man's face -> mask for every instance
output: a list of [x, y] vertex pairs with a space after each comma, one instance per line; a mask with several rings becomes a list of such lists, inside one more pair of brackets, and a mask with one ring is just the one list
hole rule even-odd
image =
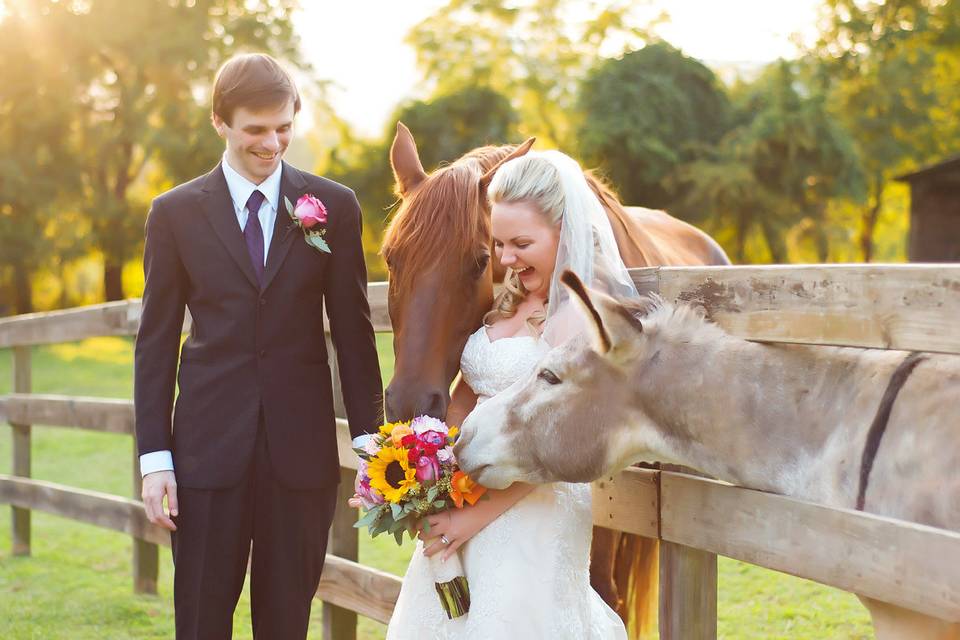
[[229, 163], [240, 174], [255, 184], [259, 184], [273, 173], [281, 161], [282, 156], [291, 141], [293, 133], [294, 107], [292, 100], [286, 104], [257, 111], [251, 111], [243, 107], [235, 108], [230, 126], [214, 113], [213, 122], [218, 133], [226, 142], [226, 152]]

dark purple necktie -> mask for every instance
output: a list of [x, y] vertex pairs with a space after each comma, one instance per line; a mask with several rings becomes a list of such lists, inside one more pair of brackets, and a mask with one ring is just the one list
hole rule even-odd
[[246, 208], [248, 212], [248, 217], [243, 232], [247, 248], [259, 283], [262, 287], [264, 272], [264, 236], [262, 227], [259, 220], [258, 213], [265, 197], [259, 190], [253, 190], [246, 203]]

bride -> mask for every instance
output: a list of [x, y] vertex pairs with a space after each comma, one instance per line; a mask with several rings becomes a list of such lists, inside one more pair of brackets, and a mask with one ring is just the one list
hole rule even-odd
[[[623, 623], [589, 585], [589, 554], [592, 528], [591, 491], [589, 484], [530, 485], [517, 483], [504, 490], [492, 491], [475, 505], [429, 517], [429, 533], [423, 533], [409, 565], [387, 633], [387, 640], [462, 639], [626, 639]], [[474, 406], [502, 391], [530, 372], [545, 352], [581, 331], [576, 314], [568, 312], [566, 290], [557, 283], [557, 276], [569, 267], [591, 286], [622, 296], [637, 296], [618, 252], [610, 225], [576, 161], [558, 151], [532, 152], [507, 162], [497, 170], [488, 188], [496, 256], [508, 270], [504, 289], [485, 318], [483, 326], [467, 340], [461, 359], [462, 376], [453, 393], [446, 423], [459, 425]], [[448, 619], [439, 602], [427, 556], [439, 553], [446, 557], [459, 551], [470, 588], [471, 609], [464, 617]]]

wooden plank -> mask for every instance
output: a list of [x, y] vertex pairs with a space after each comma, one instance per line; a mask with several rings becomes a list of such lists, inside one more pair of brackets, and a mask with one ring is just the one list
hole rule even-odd
[[630, 270], [641, 293], [657, 293], [670, 302], [682, 301], [704, 306], [711, 319], [732, 334], [753, 340], [960, 353], [960, 331], [955, 330], [955, 319], [960, 316], [960, 265], [909, 264], [905, 265], [789, 265], [702, 267], [660, 267]]
[[661, 477], [661, 536], [663, 540], [704, 550], [812, 580], [944, 619], [960, 621], [960, 533], [843, 509], [837, 509], [685, 475], [662, 472]]
[[135, 334], [139, 323], [141, 305], [139, 300], [129, 300], [73, 308], [59, 311], [41, 312], [16, 316], [0, 320], [0, 347], [5, 347], [28, 344], [40, 344], [72, 341], [97, 336], [127, 336]]
[[[328, 550], [331, 555], [351, 561], [357, 561], [359, 552], [359, 532], [353, 525], [357, 519], [356, 511], [347, 505], [347, 501], [354, 494], [355, 471], [341, 468], [341, 480], [337, 490], [336, 511], [329, 531]], [[323, 606], [323, 637], [327, 640], [356, 640], [357, 614], [352, 608], [341, 607], [328, 600]]]
[[[132, 435], [134, 428], [134, 415], [133, 402], [128, 400], [95, 398], [72, 396], [29, 394], [12, 394], [7, 396], [0, 396], [0, 416], [5, 416], [10, 422], [25, 421], [37, 426], [71, 427], [97, 431]], [[337, 418], [337, 445], [342, 467], [352, 470], [357, 470], [357, 456], [352, 450], [349, 428], [345, 419]]]
[[371, 313], [371, 321], [376, 332], [388, 332], [392, 331], [392, 325], [388, 311], [388, 282], [376, 282], [374, 283], [368, 283], [367, 295]]
[[631, 468], [625, 470], [614, 476], [608, 476], [594, 482], [592, 486], [593, 524], [599, 526], [653, 538], [658, 538], [659, 504], [657, 478], [658, 471]]
[[[132, 554], [134, 593], [156, 594], [159, 574], [159, 549], [158, 545], [134, 538]], [[141, 500], [142, 492], [142, 478], [136, 441], [132, 440], [133, 500]]]
[[[12, 438], [12, 471], [14, 475], [29, 478], [31, 474], [31, 426], [28, 420], [10, 419]], [[29, 510], [14, 506], [12, 510], [12, 553], [16, 556], [29, 556], [31, 552], [31, 515]], [[13, 391], [20, 393], [29, 393], [32, 385], [31, 350], [30, 346], [19, 346], [14, 348], [13, 371]]]
[[[342, 469], [347, 469], [353, 472], [357, 471], [359, 458], [352, 448], [352, 441], [347, 421], [338, 417], [337, 422], [337, 440], [339, 461]], [[353, 481], [351, 478], [351, 486], [353, 486]]]
[[33, 509], [87, 523], [103, 528], [126, 533], [136, 538], [157, 544], [169, 545], [169, 532], [148, 522], [142, 502], [100, 492], [83, 490], [44, 481], [25, 479], [0, 473], [0, 502], [23, 508]]
[[345, 610], [351, 610], [382, 623], [388, 623], [400, 591], [402, 580], [397, 576], [332, 555], [328, 553], [317, 594], [317, 598]]
[[[137, 334], [142, 307], [140, 298], [78, 307], [64, 310], [26, 314], [0, 319], [0, 348], [22, 345], [34, 345], [75, 341], [91, 337], [110, 336], [132, 336]], [[388, 283], [384, 282], [368, 283], [368, 298], [371, 309], [371, 319], [376, 332], [390, 332], [391, 326], [387, 306]], [[189, 313], [185, 313], [183, 332], [189, 332], [191, 322]]]
[[6, 414], [8, 420], [26, 422], [33, 425], [46, 426], [72, 427], [104, 432], [124, 434], [133, 434], [135, 422], [133, 400], [96, 398], [76, 396], [32, 394], [12, 394], [0, 398], [0, 411]]
[[716, 554], [669, 542], [662, 541], [660, 545], [659, 568], [659, 631], [661, 640], [715, 640], [717, 636], [717, 558]]
[[[139, 539], [158, 545], [170, 546], [169, 532], [148, 522], [142, 502], [98, 492], [82, 490], [44, 481], [24, 479], [0, 473], [0, 504], [10, 504], [41, 511], [107, 529], [130, 534]], [[384, 623], [388, 621], [399, 593], [401, 581], [397, 576], [328, 554], [317, 597]]]

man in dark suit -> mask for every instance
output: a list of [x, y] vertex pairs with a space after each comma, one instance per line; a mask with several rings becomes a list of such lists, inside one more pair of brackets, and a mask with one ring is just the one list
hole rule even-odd
[[[376, 429], [382, 414], [382, 386], [367, 299], [359, 204], [351, 189], [296, 169], [280, 160], [291, 139], [300, 99], [291, 77], [269, 56], [256, 54], [232, 58], [218, 73], [213, 92], [213, 124], [227, 145], [223, 160], [213, 171], [156, 197], [147, 220], [144, 265], [146, 281], [135, 355], [136, 432], [143, 478], [143, 498], [150, 521], [172, 530], [177, 638], [211, 640], [231, 637], [233, 615], [250, 558], [253, 636], [269, 640], [306, 637], [311, 602], [320, 579], [339, 478], [332, 386], [322, 318], [325, 305], [338, 360], [344, 399], [353, 437]], [[310, 232], [326, 241], [312, 244], [284, 205], [313, 195]], [[190, 311], [193, 326], [181, 350], [180, 338], [185, 306]], [[173, 411], [175, 379], [180, 393]]]

